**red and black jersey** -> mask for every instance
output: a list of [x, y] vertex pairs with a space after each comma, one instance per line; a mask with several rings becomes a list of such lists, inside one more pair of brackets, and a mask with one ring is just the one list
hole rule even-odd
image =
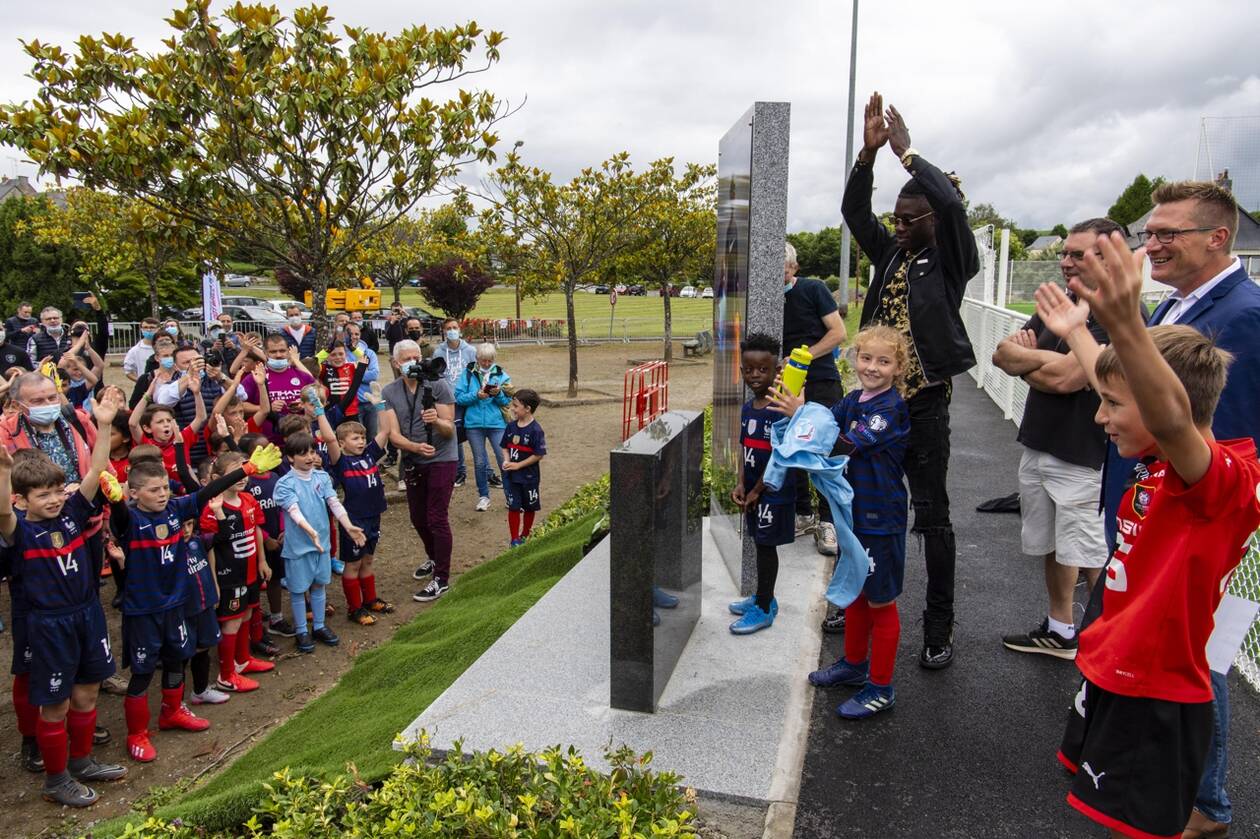
[[1213, 462], [1200, 480], [1189, 486], [1164, 462], [1155, 462], [1124, 496], [1117, 515], [1118, 545], [1106, 567], [1100, 614], [1080, 634], [1077, 666], [1089, 681], [1112, 693], [1184, 703], [1208, 702], [1213, 698], [1205, 646], [1214, 627], [1214, 615], [1233, 572], [1260, 524], [1260, 469], [1253, 440], [1209, 441]]
[[176, 442], [182, 442], [185, 452], [189, 451], [199, 441], [199, 434], [190, 427], [181, 428], [178, 434], [164, 444], [157, 442], [147, 435], [142, 438], [142, 443], [156, 446], [160, 449], [165, 467], [171, 479], [179, 486], [183, 486], [177, 462]]
[[359, 456], [343, 453], [336, 464], [326, 464], [326, 470], [336, 483], [344, 489], [344, 506], [351, 520], [356, 522], [381, 515], [386, 509], [384, 486], [377, 461], [385, 454], [373, 439]]
[[264, 519], [262, 525], [264, 533], [272, 539], [278, 538], [283, 530], [283, 519], [282, 512], [277, 508], [273, 496], [275, 485], [281, 476], [279, 472], [274, 470], [249, 477], [247, 485], [247, 490], [258, 504], [263, 514]]
[[[321, 366], [320, 375], [320, 380], [329, 391], [330, 401], [334, 403], [341, 403], [354, 385], [354, 381], [357, 364], [352, 362], [348, 362], [339, 366], [335, 366], [325, 363]], [[343, 417], [352, 417], [357, 416], [359, 409], [357, 394], [348, 403], [343, 410]]]
[[224, 519], [219, 521], [208, 507], [203, 510], [200, 525], [202, 532], [214, 534], [213, 547], [215, 551], [216, 573], [221, 591], [250, 584], [257, 580], [258, 545], [255, 528], [263, 522], [262, 510], [251, 494], [242, 491], [233, 499], [226, 497], [223, 506]]
[[[126, 559], [126, 583], [124, 587], [122, 610], [124, 615], [141, 615], [157, 613], [182, 606], [187, 596], [187, 571], [186, 546], [182, 534], [183, 523], [199, 517], [196, 496], [181, 496], [170, 499], [165, 509], [159, 512], [147, 512], [131, 504], [116, 511], [113, 523]], [[125, 515], [126, 523], [120, 526], [118, 513]]]
[[91, 520], [101, 509], [98, 496], [91, 502], [78, 492], [73, 492], [66, 501], [58, 517], [41, 521], [29, 521], [23, 511], [17, 511], [17, 526], [11, 538], [10, 556], [15, 587], [19, 588], [30, 611], [39, 612], [61, 612], [76, 609], [98, 599], [97, 584], [87, 546], [85, 532]]

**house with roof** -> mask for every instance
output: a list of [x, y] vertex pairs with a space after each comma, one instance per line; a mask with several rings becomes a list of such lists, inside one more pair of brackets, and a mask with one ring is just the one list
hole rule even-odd
[[1026, 252], [1029, 258], [1034, 258], [1046, 252], [1061, 246], [1063, 242], [1063, 238], [1057, 235], [1052, 234], [1039, 236], [1027, 247]]
[[0, 177], [0, 202], [16, 197], [34, 197], [40, 193], [30, 182], [27, 176], [17, 176], [16, 178]]
[[[1238, 229], [1234, 244], [1233, 253], [1239, 258], [1253, 280], [1260, 282], [1260, 222], [1244, 209], [1240, 208]], [[1139, 245], [1136, 234], [1144, 229], [1149, 217], [1153, 213], [1153, 209], [1126, 227], [1132, 234], [1127, 241], [1132, 249], [1136, 249]]]

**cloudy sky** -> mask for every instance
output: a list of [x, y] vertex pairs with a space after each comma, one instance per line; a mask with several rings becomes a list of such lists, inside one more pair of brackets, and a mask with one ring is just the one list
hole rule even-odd
[[[1135, 174], [1193, 177], [1199, 153], [1201, 117], [1260, 116], [1260, 65], [1255, 60], [1260, 7], [1236, 1], [995, 4], [969, 1], [878, 3], [866, 0], [860, 10], [856, 108], [876, 88], [906, 117], [915, 146], [930, 160], [961, 174], [972, 202], [989, 202], [1025, 227], [1045, 227], [1101, 214]], [[788, 230], [814, 229], [838, 222], [843, 172], [850, 8], [847, 3], [803, 0], [679, 0], [652, 2], [357, 0], [325, 0], [337, 21], [391, 32], [410, 23], [445, 25], [471, 18], [508, 36], [499, 66], [472, 82], [525, 107], [499, 130], [507, 145], [520, 138], [527, 161], [565, 177], [624, 148], [639, 164], [668, 154], [680, 160], [715, 161], [719, 138], [754, 100], [787, 100], [793, 105]], [[71, 46], [78, 33], [108, 30], [134, 36], [141, 48], [157, 47], [174, 0], [15, 2], [6, 8], [0, 54], [0, 100], [26, 99], [35, 88], [24, 76], [30, 65], [15, 39], [20, 36]], [[1260, 123], [1260, 119], [1211, 122], [1214, 167], [1230, 166], [1243, 204], [1260, 208]], [[877, 206], [889, 206], [903, 177], [886, 152], [877, 174]], [[13, 149], [0, 149], [0, 174], [35, 174]]]

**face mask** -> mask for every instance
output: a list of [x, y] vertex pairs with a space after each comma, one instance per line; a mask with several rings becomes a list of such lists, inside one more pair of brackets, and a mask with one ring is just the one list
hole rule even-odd
[[44, 426], [49, 425], [56, 421], [61, 415], [61, 410], [60, 405], [45, 405], [28, 407], [28, 411], [30, 419], [36, 426]]
[[148, 340], [152, 340], [155, 335], [155, 330], [142, 330], [141, 334], [143, 339]]
[[47, 327], [48, 334], [54, 337], [60, 337], [64, 331], [64, 327], [60, 325], [54, 326]]
[[423, 336], [423, 330], [417, 330], [415, 331], [408, 331], [407, 336], [412, 340], [419, 341]]
[[171, 370], [174, 366], [174, 358], [169, 356], [168, 357], [162, 358], [159, 363], [162, 368], [166, 370]]
[[222, 329], [218, 327], [212, 327], [209, 331], [209, 336], [214, 340], [218, 340], [222, 335]]
[[796, 278], [794, 277], [791, 281], [784, 284], [784, 295], [791, 291], [794, 287], [796, 283]]
[[281, 372], [289, 368], [290, 362], [286, 359], [282, 358], [280, 359], [268, 359], [267, 364], [268, 368], [277, 372]]
[[448, 341], [454, 342], [460, 339], [460, 331], [457, 329], [448, 329], [445, 334]]
[[302, 318], [299, 316], [290, 316], [288, 319], [288, 323], [290, 327], [295, 328], [299, 328], [302, 324]]
[[178, 337], [179, 333], [179, 328], [175, 326], [167, 326], [164, 331], [169, 335], [173, 337]]
[[418, 362], [414, 360], [409, 360], [400, 364], [400, 371], [404, 377], [410, 377], [412, 372], [417, 367]]

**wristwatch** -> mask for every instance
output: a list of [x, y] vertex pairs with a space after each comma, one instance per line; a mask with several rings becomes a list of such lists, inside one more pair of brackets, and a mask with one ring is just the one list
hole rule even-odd
[[910, 147], [901, 155], [900, 160], [902, 167], [909, 168], [911, 158], [920, 155], [916, 148]]

